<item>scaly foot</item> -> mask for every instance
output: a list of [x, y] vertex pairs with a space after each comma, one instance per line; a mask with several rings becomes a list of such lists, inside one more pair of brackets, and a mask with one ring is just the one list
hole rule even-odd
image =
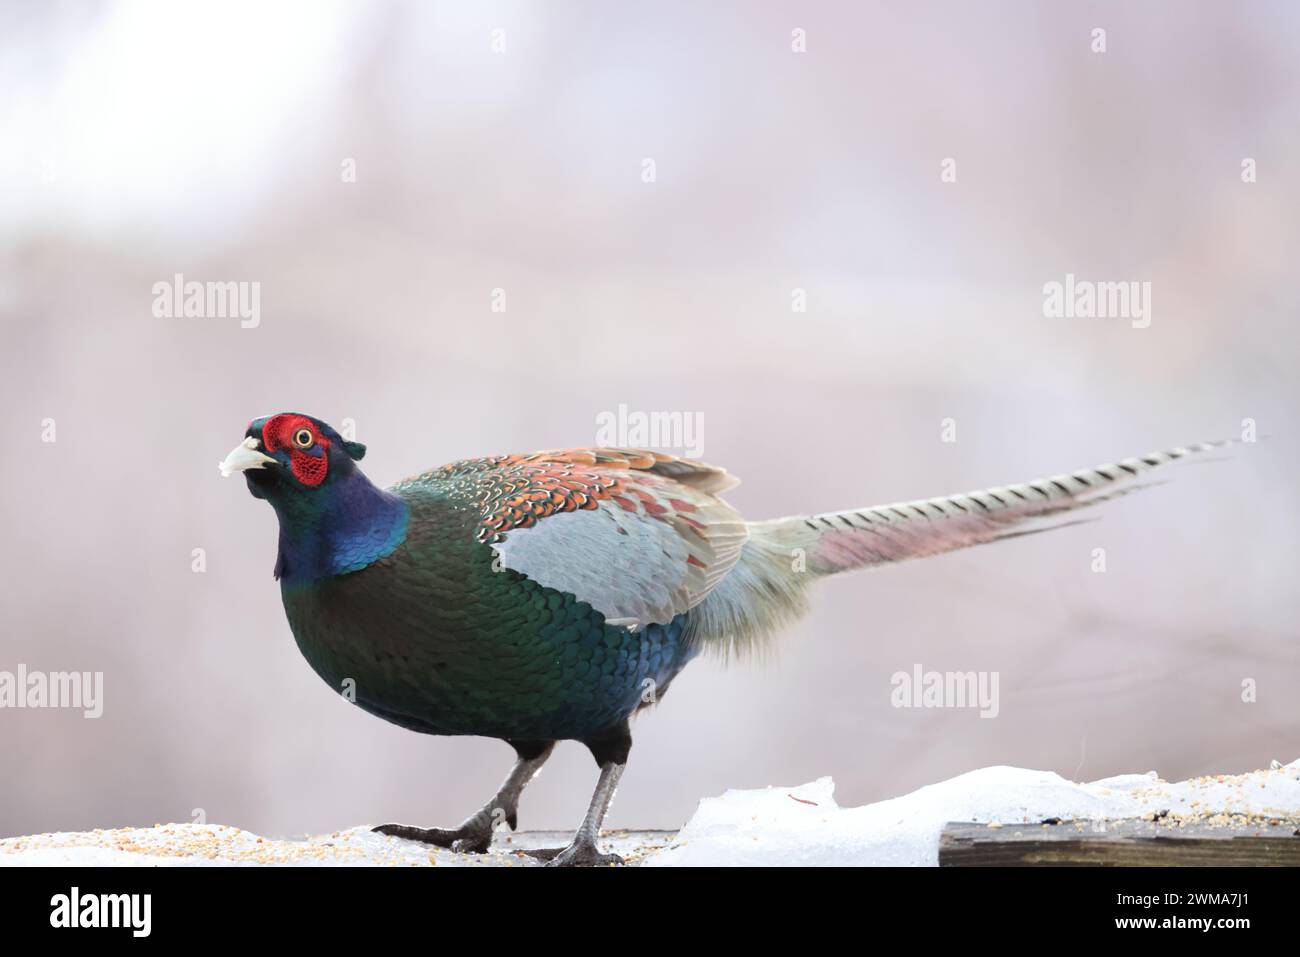
[[429, 828], [422, 828], [399, 824], [383, 824], [372, 828], [373, 832], [447, 848], [459, 853], [486, 853], [491, 843], [493, 831], [489, 823], [485, 827], [478, 819], [471, 819], [455, 829]]
[[523, 851], [527, 855], [546, 862], [546, 866], [555, 867], [591, 867], [625, 864], [620, 855], [602, 853], [594, 843], [576, 840], [564, 848], [546, 848]]

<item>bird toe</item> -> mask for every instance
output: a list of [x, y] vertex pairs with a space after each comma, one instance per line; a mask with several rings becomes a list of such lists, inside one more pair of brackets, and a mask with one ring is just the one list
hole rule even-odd
[[562, 848], [547, 848], [524, 851], [527, 855], [544, 862], [547, 867], [591, 867], [624, 865], [624, 859], [617, 854], [601, 852], [594, 844], [576, 842]]
[[455, 843], [464, 836], [461, 831], [436, 828], [420, 828], [406, 825], [389, 823], [375, 826], [371, 832], [451, 849]]

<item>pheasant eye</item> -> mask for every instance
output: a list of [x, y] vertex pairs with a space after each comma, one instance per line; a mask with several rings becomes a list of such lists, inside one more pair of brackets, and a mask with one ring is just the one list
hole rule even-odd
[[297, 446], [304, 449], [310, 448], [315, 443], [311, 432], [307, 429], [299, 429], [294, 436], [294, 441]]

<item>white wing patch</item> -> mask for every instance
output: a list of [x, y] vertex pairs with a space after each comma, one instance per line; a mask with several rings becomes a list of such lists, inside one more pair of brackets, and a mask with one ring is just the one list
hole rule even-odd
[[682, 499], [689, 494], [697, 508], [686, 516], [651, 517], [604, 500], [598, 508], [553, 514], [529, 527], [512, 529], [492, 547], [504, 566], [550, 588], [573, 594], [616, 623], [638, 629], [649, 623], [665, 623], [698, 604], [735, 564], [748, 532], [742, 519], [726, 504], [709, 496], [677, 490]]

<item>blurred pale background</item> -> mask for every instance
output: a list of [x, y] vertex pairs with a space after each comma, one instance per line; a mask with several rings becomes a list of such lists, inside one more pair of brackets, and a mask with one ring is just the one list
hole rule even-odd
[[[884, 798], [982, 765], [1014, 763], [1084, 779], [1157, 768], [1165, 777], [1245, 770], [1300, 756], [1300, 665], [1295, 578], [1300, 216], [1300, 11], [1288, 3], [1004, 4], [877, 3], [35, 4], [0, 2], [0, 303], [4, 401], [0, 669], [104, 671], [106, 712], [0, 711], [0, 834], [207, 818], [277, 835], [389, 820], [450, 825], [479, 805], [507, 770], [511, 752], [491, 740], [419, 737], [348, 707], [299, 658], [278, 603], [273, 513], [214, 468], [254, 415], [289, 409], [356, 421], [369, 475], [382, 484], [455, 457], [592, 443], [601, 410], [680, 410], [704, 416], [704, 455], [746, 480], [730, 497], [752, 518], [892, 501], [1018, 480], [1200, 439], [1238, 435], [1249, 417], [1269, 439], [1106, 508], [1098, 523], [830, 582], [767, 664], [694, 663], [660, 709], [642, 718], [610, 826], [675, 826], [718, 791], [835, 776], [842, 805]], [[998, 671], [1001, 715], [892, 709], [889, 676], [912, 668]], [[1152, 283], [1153, 324], [1044, 318], [1042, 285], [1065, 276]], [[178, 273], [195, 280], [261, 282], [261, 321], [154, 318], [151, 286]], [[524, 827], [575, 825], [596, 775], [586, 751], [565, 745], [523, 801]], [[942, 419], [956, 419], [958, 441], [940, 442]], [[792, 289], [807, 289], [807, 312], [791, 312]], [[44, 418], [57, 421], [57, 443], [41, 443]], [[494, 288], [507, 290], [507, 312], [490, 311]], [[1089, 570], [1097, 547], [1107, 549], [1107, 573]], [[1258, 182], [1242, 182], [1242, 159], [1256, 160]], [[196, 547], [207, 550], [207, 573], [190, 571]], [[1258, 682], [1258, 702], [1240, 700], [1246, 678]], [[806, 30], [806, 53], [791, 51], [792, 30]]]

